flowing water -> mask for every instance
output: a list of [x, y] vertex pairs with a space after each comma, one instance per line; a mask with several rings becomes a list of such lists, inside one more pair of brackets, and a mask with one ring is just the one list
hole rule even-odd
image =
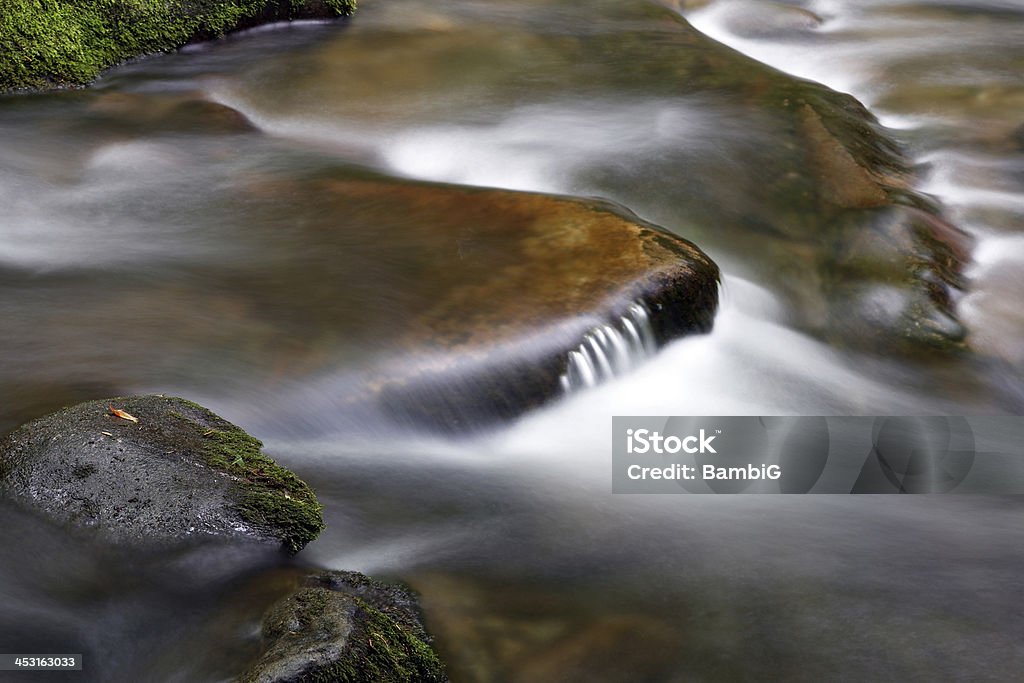
[[[1012, 0], [844, 0], [768, 1], [366, 0], [352, 22], [268, 27], [117, 68], [87, 90], [0, 98], [0, 431], [76, 400], [152, 390], [199, 400], [266, 441], [270, 453], [308, 479], [325, 503], [329, 528], [300, 561], [405, 580], [421, 593], [428, 623], [456, 681], [1014, 680], [1023, 666], [1024, 547], [1017, 500], [959, 497], [611, 496], [610, 416], [633, 414], [1018, 414], [1022, 411], [1024, 215], [1024, 6]], [[509, 425], [452, 438], [418, 432], [351, 399], [369, 371], [403, 361], [392, 333], [397, 311], [415, 309], [429, 293], [431, 273], [417, 271], [419, 245], [396, 224], [344, 226], [345, 213], [302, 190], [310, 177], [367, 175], [608, 198], [702, 246], [723, 268], [722, 306], [713, 332], [652, 350], [643, 307], [595, 326], [568, 358], [562, 399]], [[968, 288], [956, 304], [973, 351], [936, 358], [859, 348], [853, 331], [830, 336], [806, 321], [830, 302], [808, 270], [823, 247], [805, 234], [822, 222], [817, 205], [778, 188], [809, 182], [792, 160], [790, 129], [761, 96], [770, 87], [800, 88], [799, 76], [857, 96], [906, 148], [917, 170], [916, 190], [931, 196], [974, 241]], [[258, 612], [274, 594], [273, 559], [221, 552], [132, 559], [76, 541], [9, 509], [0, 541], [0, 650], [85, 651], [88, 681], [221, 681], [256, 649]]]

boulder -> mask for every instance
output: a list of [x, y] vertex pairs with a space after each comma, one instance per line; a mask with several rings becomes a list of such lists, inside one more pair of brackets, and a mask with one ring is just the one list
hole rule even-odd
[[387, 234], [397, 245], [386, 262], [372, 265], [378, 275], [391, 270], [388, 282], [410, 281], [405, 289], [386, 296], [383, 331], [398, 353], [373, 369], [365, 395], [399, 417], [441, 428], [462, 429], [497, 419], [513, 418], [561, 393], [571, 354], [595, 328], [622, 320], [641, 306], [653, 344], [711, 330], [717, 306], [719, 271], [714, 262], [692, 243], [641, 219], [619, 205], [601, 200], [396, 181], [369, 177], [315, 181], [312, 186], [320, 213], [345, 216], [347, 242], [352, 234]]
[[[256, 406], [273, 416], [294, 386], [310, 404], [329, 396], [333, 416], [341, 405], [399, 416], [419, 425], [452, 429], [516, 416], [563, 393], [560, 381], [570, 357], [593, 328], [616, 323], [637, 304], [646, 308], [652, 340], [663, 341], [711, 329], [718, 301], [718, 267], [695, 245], [631, 214], [619, 205], [598, 200], [407, 181], [302, 158], [302, 173], [251, 161], [242, 145], [216, 149], [204, 142], [193, 147], [199, 159], [235, 169], [212, 200], [158, 211], [150, 201], [129, 197], [117, 208], [144, 224], [171, 224], [168, 238], [151, 248], [180, 256], [170, 277], [159, 277], [144, 259], [118, 272], [116, 287], [87, 273], [47, 272], [33, 282], [47, 288], [50, 304], [0, 330], [0, 341], [9, 348], [34, 348], [32, 380], [46, 379], [46, 389], [21, 388], [23, 394], [52, 392], [76, 374], [73, 348], [89, 358], [89, 375], [109, 383], [108, 394], [127, 386], [174, 386], [184, 377], [201, 377], [212, 386], [222, 383], [262, 394]], [[201, 212], [204, 225], [217, 224], [216, 247], [199, 253], [191, 251], [194, 238], [174, 240], [175, 230]], [[102, 387], [73, 387], [64, 401], [77, 400], [86, 389], [96, 396]], [[22, 367], [12, 362], [0, 375], [21, 374]], [[181, 172], [187, 187], [201, 180]], [[42, 340], [59, 337], [62, 345], [42, 344]], [[149, 250], [149, 241], [132, 245]], [[118, 177], [135, 171], [131, 164]]]
[[443, 666], [433, 651], [421, 621], [415, 597], [402, 587], [380, 583], [356, 572], [324, 571], [301, 579], [294, 591], [270, 607], [264, 616], [262, 630], [264, 645], [261, 655], [238, 679], [238, 683], [303, 683], [311, 681], [328, 681], [340, 683], [440, 683], [448, 680]]
[[157, 0], [111, 0], [103, 3], [45, 3], [13, 2], [5, 10], [5, 22], [0, 25], [0, 42], [5, 48], [0, 54], [0, 91], [87, 84], [103, 70], [128, 59], [149, 53], [172, 50], [188, 43], [220, 36], [227, 32], [277, 21], [314, 18], [332, 18], [351, 13], [355, 6], [354, 0], [204, 0], [170, 3]]
[[[398, 147], [423, 139], [423, 155], [442, 150], [437, 166], [407, 163], [408, 155], [382, 148], [381, 154], [404, 171], [447, 178], [503, 176], [490, 166], [495, 158], [517, 160], [535, 174], [553, 174], [562, 188], [615, 199], [731, 262], [737, 274], [757, 280], [778, 294], [787, 310], [786, 323], [843, 347], [902, 350], [911, 354], [964, 349], [964, 331], [948, 301], [962, 295], [959, 286], [916, 276], [949, 267], [962, 284], [963, 257], [952, 264], [931, 261], [934, 239], [966, 242], [964, 234], [952, 227], [890, 245], [883, 257], [911, 265], [886, 284], [900, 289], [900, 314], [879, 314], [876, 282], [852, 282], [849, 287], [833, 287], [835, 261], [845, 259], [854, 227], [879, 244], [887, 239], [880, 212], [903, 216], [908, 226], [948, 222], [941, 207], [918, 190], [917, 170], [900, 139], [853, 96], [769, 67], [700, 33], [681, 16], [708, 3], [698, 0], [665, 0], [658, 4], [601, 2], [584, 10], [562, 0], [537, 0], [530, 11], [498, 23], [480, 15], [407, 13], [400, 7], [377, 7], [374, 20], [306, 55], [303, 67], [259, 72], [246, 87], [246, 104], [277, 121], [312, 117], [330, 126], [372, 130], [382, 116], [401, 130]], [[821, 19], [791, 3], [721, 0], [706, 8], [740, 34], [781, 37], [812, 32]], [[630, 26], [630, 30], [596, 30], [567, 37], [545, 29], [572, 16], [595, 25]], [[347, 64], [352, 75], [343, 81], [322, 76], [328, 64]], [[588, 142], [591, 129], [621, 144]], [[624, 91], [638, 104], [635, 110], [619, 102]], [[451, 69], [448, 64], [481, 64], [479, 70]], [[510, 179], [520, 183], [521, 170], [510, 164]], [[523, 146], [554, 151], [519, 154]], [[472, 102], [474, 115], [467, 118], [462, 102]], [[268, 74], [280, 88], [263, 87]], [[842, 329], [827, 326], [832, 319], [843, 321]], [[904, 207], [918, 210], [916, 218], [902, 212]], [[947, 252], [961, 253], [952, 242]], [[402, 50], [393, 49], [400, 34]]]
[[322, 509], [310, 487], [261, 452], [262, 444], [239, 428], [198, 405], [183, 399], [152, 395], [115, 398], [86, 402], [27, 423], [0, 441], [0, 493], [59, 522], [93, 529], [116, 543], [137, 546], [162, 546], [212, 537], [279, 545], [287, 552], [296, 553], [323, 529]]

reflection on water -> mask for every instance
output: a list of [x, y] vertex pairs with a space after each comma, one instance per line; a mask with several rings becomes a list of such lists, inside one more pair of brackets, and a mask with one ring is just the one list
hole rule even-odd
[[[1021, 533], [1015, 500], [610, 496], [608, 429], [613, 414], [888, 414], [1021, 412], [1022, 274], [1024, 17], [1016, 3], [915, 1], [689, 2], [509, 0], [430, 3], [367, 1], [349, 25], [306, 24], [245, 35], [122, 67], [88, 90], [0, 99], [0, 347], [0, 430], [75, 400], [153, 389], [198, 399], [268, 441], [270, 452], [310, 479], [328, 506], [329, 528], [302, 561], [402, 578], [422, 591], [428, 620], [458, 680], [1006, 680], [1020, 668]], [[725, 269], [722, 310], [712, 334], [677, 341], [624, 376], [574, 395], [496, 432], [455, 441], [411, 434], [348, 400], [363, 370], [395, 350], [393, 329], [431, 293], [432, 274], [414, 274], [418, 256], [430, 245], [401, 220], [337, 229], [347, 211], [309, 190], [322, 175], [362, 176], [364, 168], [417, 179], [608, 197], [706, 247]], [[796, 82], [718, 46], [680, 22], [681, 14], [706, 34], [769, 66], [856, 94], [908, 145], [922, 177], [917, 189], [935, 196], [976, 241], [968, 291], [957, 304], [975, 351], [925, 362], [877, 351], [852, 351], [807, 323], [830, 303], [818, 265], [826, 219], [788, 118], [769, 106], [773, 92], [790, 92]], [[187, 590], [146, 561], [125, 589], [123, 562], [6, 511], [1, 640], [43, 649], [46, 642], [70, 643], [102, 662], [152, 614], [158, 618], [101, 680], [137, 680], [155, 641], [171, 654], [151, 680], [216, 680], [253, 648], [253, 619], [273, 587], [237, 588], [205, 563]], [[218, 650], [189, 630], [202, 622], [215, 632]], [[28, 543], [39, 551], [28, 563], [16, 549]]]

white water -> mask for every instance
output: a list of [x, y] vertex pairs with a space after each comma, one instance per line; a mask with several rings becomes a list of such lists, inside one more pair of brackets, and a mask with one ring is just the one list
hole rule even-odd
[[577, 390], [592, 387], [631, 371], [656, 352], [656, 345], [648, 311], [642, 302], [634, 302], [628, 308], [628, 312], [615, 322], [598, 326], [587, 333], [578, 348], [569, 352], [566, 372], [560, 377], [560, 384], [567, 394]]
[[[955, 224], [976, 238], [974, 261], [966, 273], [972, 287], [957, 310], [972, 333], [971, 346], [982, 353], [1003, 359], [1019, 368], [1024, 361], [1024, 319], [1010, 302], [1024, 300], [1024, 242], [1004, 234], [1008, 227], [1024, 225], [1024, 188], [1021, 158], [983, 151], [968, 140], [987, 124], [972, 118], [971, 106], [984, 113], [986, 105], [1024, 89], [1024, 74], [1018, 69], [986, 70], [971, 63], [970, 56], [1005, 49], [999, 45], [1024, 45], [1024, 23], [985, 13], [986, 9], [1024, 14], [1024, 2], [979, 2], [971, 19], [952, 13], [924, 18], [919, 10], [928, 2], [890, 2], [883, 0], [813, 0], [800, 4], [820, 16], [821, 25], [803, 25], [794, 30], [795, 21], [788, 21], [789, 33], [781, 36], [768, 31], [751, 33], [743, 31], [772, 15], [792, 16], [798, 11], [795, 6], [742, 0], [719, 0], [684, 15], [701, 32], [760, 61], [788, 73], [820, 82], [858, 98], [886, 125], [899, 131], [898, 135], [920, 143], [910, 145], [911, 157], [925, 173], [918, 189], [940, 199]], [[937, 101], [927, 108], [898, 108], [902, 88], [915, 85], [914, 80], [899, 76], [902, 68], [919, 68], [924, 61], [930, 65], [921, 78], [922, 83], [978, 88], [966, 105]]]

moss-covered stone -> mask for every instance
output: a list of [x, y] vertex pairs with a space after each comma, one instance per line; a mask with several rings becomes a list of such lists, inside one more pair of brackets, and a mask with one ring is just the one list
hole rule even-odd
[[[171, 543], [191, 537], [218, 536], [277, 543], [290, 553], [297, 552], [323, 529], [322, 509], [310, 487], [261, 452], [262, 444], [246, 432], [203, 407], [184, 399], [160, 396], [134, 396], [86, 402], [26, 424], [0, 442], [0, 492], [60, 521], [98, 529], [116, 540], [134, 544]], [[114, 415], [111, 406], [136, 418], [136, 422]]]
[[0, 0], [0, 92], [7, 90], [86, 84], [103, 70], [132, 57], [177, 48], [189, 42], [215, 37], [236, 29], [279, 20], [347, 15], [355, 9], [355, 0]]
[[444, 668], [429, 643], [429, 638], [422, 626], [414, 596], [405, 588], [380, 583], [358, 573], [330, 571], [307, 577], [297, 586], [295, 591], [271, 607], [263, 619], [263, 634], [266, 646], [259, 659], [239, 679], [240, 683], [425, 683], [448, 681]]
[[[289, 550], [295, 553], [316, 537], [323, 528], [322, 510], [311, 488], [293, 473], [282, 467], [262, 452], [263, 443], [239, 428], [196, 404], [179, 399], [196, 411], [201, 411], [206, 419], [202, 423], [192, 421], [204, 440], [200, 452], [208, 466], [240, 478], [247, 483], [246, 491], [236, 508], [245, 521], [263, 527], [274, 527], [282, 530]], [[174, 414], [181, 419], [190, 420], [179, 413]], [[212, 422], [216, 427], [203, 427]]]

